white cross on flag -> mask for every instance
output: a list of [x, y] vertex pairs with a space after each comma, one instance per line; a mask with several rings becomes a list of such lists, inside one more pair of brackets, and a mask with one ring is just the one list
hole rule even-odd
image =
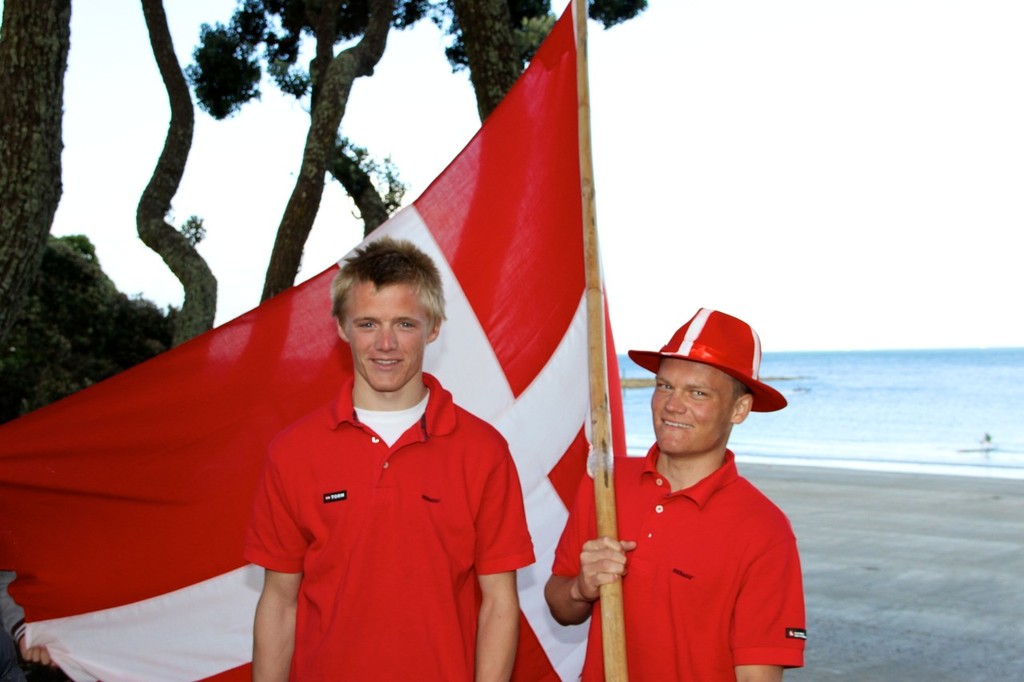
[[[18, 571], [11, 592], [26, 610], [29, 642], [47, 645], [52, 656], [74, 680], [248, 680], [253, 616], [263, 571], [241, 560], [242, 538], [267, 442], [281, 428], [332, 398], [352, 363], [334, 329], [328, 290], [334, 267], [230, 322], [139, 366], [0, 427], [0, 568]], [[590, 424], [582, 214], [576, 88], [576, 53], [571, 10], [567, 10], [510, 94], [463, 151], [417, 200], [372, 234], [410, 239], [435, 258], [444, 276], [449, 319], [427, 353], [426, 368], [450, 390], [459, 404], [495, 425], [507, 439], [519, 471], [538, 563], [519, 572], [522, 632], [515, 674], [517, 680], [575, 679], [582, 664], [586, 626], [562, 629], [549, 616], [542, 593], [571, 498], [585, 469]], [[624, 453], [617, 362], [606, 324], [608, 378], [616, 453]]]

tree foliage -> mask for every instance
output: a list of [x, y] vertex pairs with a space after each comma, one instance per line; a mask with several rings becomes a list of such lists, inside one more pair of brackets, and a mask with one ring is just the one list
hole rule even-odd
[[[218, 120], [233, 115], [247, 102], [260, 98], [263, 70], [281, 91], [299, 99], [314, 91], [316, 64], [303, 64], [301, 48], [305, 40], [320, 41], [317, 31], [323, 19], [316, 8], [322, 4], [298, 0], [241, 0], [228, 23], [203, 24], [200, 31], [200, 42], [193, 53], [194, 63], [185, 69], [185, 73], [193, 87], [200, 107]], [[370, 14], [370, 0], [334, 3], [330, 45], [335, 46], [357, 39], [366, 32]], [[429, 0], [406, 0], [399, 3], [391, 22], [397, 29], [410, 26], [424, 16], [430, 6]], [[317, 52], [317, 59], [321, 56], [321, 45]]]
[[102, 270], [93, 246], [85, 236], [78, 235], [58, 238], [50, 237], [43, 256], [39, 277], [30, 289], [20, 312], [0, 349], [0, 422], [12, 419], [118, 373], [171, 347], [174, 311], [163, 312], [153, 303], [141, 298], [131, 298], [119, 292]]
[[628, 20], [634, 18], [647, 8], [647, 0], [593, 0], [590, 4], [588, 14], [589, 18], [600, 22], [606, 29]]
[[[382, 52], [389, 25], [401, 29], [428, 17], [452, 37], [446, 53], [454, 69], [469, 68], [482, 120], [501, 101], [554, 23], [549, 0], [320, 0], [241, 0], [228, 24], [203, 25], [193, 64], [186, 71], [201, 107], [217, 119], [233, 115], [247, 102], [260, 97], [264, 74], [284, 92], [300, 99], [308, 96], [312, 121], [297, 182], [280, 223], [264, 287], [263, 300], [292, 285], [322, 195], [324, 172], [329, 172], [344, 185], [356, 203], [369, 233], [390, 211], [388, 197], [369, 191], [375, 186], [392, 186], [390, 178], [347, 156], [335, 141], [354, 78], [370, 74]], [[595, 0], [589, 12], [607, 27], [636, 15], [646, 7], [646, 0]], [[314, 56], [304, 65], [303, 42], [311, 38]], [[335, 48], [363, 36], [359, 43], [335, 55]]]
[[204, 221], [200, 216], [192, 215], [182, 225], [179, 229], [180, 233], [191, 246], [195, 247], [205, 239], [206, 235], [206, 230]]
[[[445, 0], [431, 4], [429, 16], [451, 39], [444, 52], [455, 72], [469, 68], [482, 121], [504, 96], [548, 34], [556, 19], [552, 13], [550, 0]], [[635, 17], [647, 7], [647, 0], [591, 0], [587, 16], [600, 22], [606, 29]], [[505, 69], [512, 69], [511, 80]], [[500, 17], [505, 26], [497, 23]]]
[[[202, 25], [199, 46], [192, 55], [196, 62], [185, 70], [202, 108], [219, 120], [236, 113], [246, 102], [259, 98], [263, 69], [280, 90], [299, 99], [309, 93], [314, 79], [300, 61], [302, 39], [316, 37], [307, 2], [300, 0], [242, 0], [228, 24]], [[445, 53], [454, 70], [487, 71], [478, 58], [470, 59], [467, 44], [481, 54], [492, 54], [504, 59], [514, 81], [543, 41], [555, 21], [550, 0], [406, 0], [398, 5], [392, 24], [397, 28], [406, 28], [427, 17], [450, 37]], [[588, 16], [607, 28], [638, 16], [647, 6], [647, 0], [594, 0], [589, 3]], [[339, 4], [336, 17], [337, 41], [353, 40], [365, 31], [368, 14], [367, 0]], [[490, 73], [473, 79], [478, 99], [490, 99], [483, 92], [494, 87], [507, 93], [506, 76]], [[500, 44], [510, 40], [511, 52]], [[481, 110], [491, 111], [492, 106], [481, 104]], [[505, 25], [494, 25], [498, 17]]]
[[253, 48], [243, 40], [234, 20], [228, 27], [218, 24], [212, 27], [206, 24], [201, 27], [200, 38], [201, 47], [193, 52], [194, 63], [186, 68], [185, 72], [194, 89], [200, 107], [216, 119], [221, 120], [234, 113], [249, 100], [260, 98], [259, 84], [262, 72], [259, 63], [253, 55]]

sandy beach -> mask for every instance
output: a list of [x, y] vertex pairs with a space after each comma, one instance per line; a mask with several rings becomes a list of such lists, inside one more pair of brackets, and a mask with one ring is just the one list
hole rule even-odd
[[1024, 481], [747, 464], [741, 462], [739, 471], [772, 498], [789, 515], [798, 538], [803, 565], [809, 633], [805, 668], [787, 672], [786, 680], [874, 682], [932, 682], [1024, 679]]

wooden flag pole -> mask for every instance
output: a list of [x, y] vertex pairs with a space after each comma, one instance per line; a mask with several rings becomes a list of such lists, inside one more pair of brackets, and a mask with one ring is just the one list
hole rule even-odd
[[[575, 0], [579, 140], [585, 263], [586, 297], [592, 440], [591, 467], [594, 479], [598, 535], [618, 539], [615, 504], [606, 357], [604, 303], [597, 234], [593, 163], [591, 141], [589, 90], [587, 55], [587, 0]], [[605, 679], [609, 682], [624, 682], [628, 681], [621, 581], [601, 586], [600, 601]]]

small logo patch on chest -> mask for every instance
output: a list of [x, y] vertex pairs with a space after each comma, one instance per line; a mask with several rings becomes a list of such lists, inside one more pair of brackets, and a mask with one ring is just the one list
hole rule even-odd
[[801, 628], [786, 628], [786, 637], [794, 639], [807, 640], [807, 633], [805, 629]]
[[324, 493], [323, 496], [323, 503], [326, 504], [336, 502], [343, 501], [347, 499], [347, 490], [342, 490], [340, 491]]

